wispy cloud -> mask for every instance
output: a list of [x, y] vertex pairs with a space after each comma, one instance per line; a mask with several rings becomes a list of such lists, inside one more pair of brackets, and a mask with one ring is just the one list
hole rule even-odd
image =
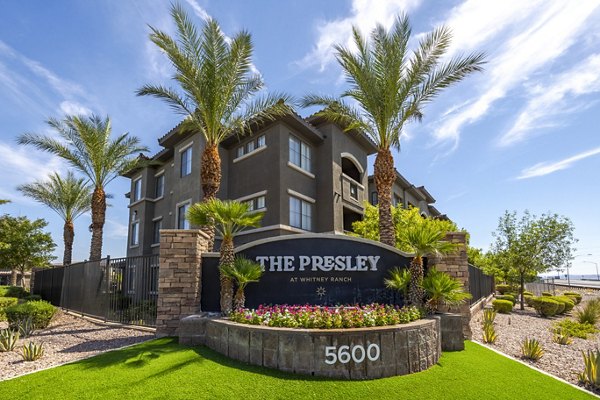
[[338, 44], [352, 46], [351, 34], [352, 26], [356, 26], [364, 33], [370, 32], [379, 23], [388, 28], [392, 25], [398, 13], [415, 9], [419, 6], [422, 0], [397, 0], [383, 1], [353, 0], [350, 15], [346, 17], [329, 21], [317, 21], [317, 38], [313, 49], [300, 60], [295, 63], [302, 68], [318, 66], [321, 72], [335, 59], [333, 45]]
[[107, 226], [107, 230], [106, 237], [111, 238], [120, 239], [128, 237], [128, 225], [124, 224], [112, 219], [106, 219]]
[[[586, 21], [599, 5], [598, 1], [580, 1], [576, 5], [558, 0], [533, 3], [527, 2], [515, 4], [506, 3], [506, 8], [500, 8], [498, 12], [502, 19], [493, 21], [492, 26], [501, 25], [505, 29], [510, 28], [507, 37], [502, 37], [500, 42], [494, 43], [494, 47], [500, 46], [498, 52], [489, 51], [491, 55], [484, 82], [482, 81], [474, 102], [448, 117], [434, 132], [434, 136], [438, 141], [449, 140], [458, 142], [463, 127], [480, 119], [488, 113], [492, 104], [505, 97], [514, 89], [536, 73], [564, 55], [586, 28]], [[455, 15], [446, 23], [453, 27], [457, 37], [463, 39], [456, 42], [457, 46], [462, 45], [467, 49], [475, 43], [481, 46], [483, 42], [469, 39], [473, 34], [470, 24], [475, 23], [483, 17], [480, 9], [474, 7], [459, 14], [460, 18]], [[493, 36], [501, 32], [499, 28], [491, 31], [485, 43], [489, 45]], [[497, 16], [491, 12], [489, 18]], [[462, 32], [467, 29], [468, 35]]]
[[550, 83], [546, 86], [533, 87], [532, 96], [519, 114], [511, 128], [502, 136], [499, 142], [500, 146], [508, 146], [524, 140], [531, 135], [533, 130], [542, 127], [553, 125], [549, 119], [553, 120], [562, 114], [577, 111], [578, 107], [570, 107], [565, 104], [568, 98], [570, 105], [579, 96], [594, 93], [600, 91], [600, 54], [594, 54], [567, 71], [550, 79]]
[[59, 107], [61, 112], [66, 115], [89, 115], [93, 113], [90, 109], [83, 105], [73, 101], [62, 101]]
[[600, 154], [600, 147], [599, 147], [580, 153], [576, 155], [553, 163], [547, 162], [542, 162], [534, 165], [523, 170], [519, 176], [515, 179], [525, 179], [547, 175], [558, 171], [570, 168], [575, 163], [584, 159]]

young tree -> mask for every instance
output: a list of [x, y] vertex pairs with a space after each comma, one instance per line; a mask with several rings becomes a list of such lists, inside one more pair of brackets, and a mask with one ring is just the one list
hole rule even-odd
[[[152, 96], [163, 100], [176, 112], [186, 117], [179, 127], [180, 132], [200, 132], [206, 141], [201, 158], [200, 176], [204, 202], [216, 197], [221, 181], [221, 162], [218, 149], [220, 143], [227, 137], [235, 133], [241, 135], [248, 133], [254, 123], [271, 120], [290, 112], [290, 107], [285, 104], [290, 98], [282, 93], [257, 97], [257, 93], [265, 86], [260, 74], [253, 72], [252, 63], [253, 46], [250, 34], [244, 30], [230, 39], [226, 38], [217, 22], [212, 19], [207, 20], [199, 33], [194, 24], [180, 5], [174, 3], [171, 8], [171, 15], [177, 30], [177, 37], [173, 38], [156, 28], [151, 27], [150, 40], [167, 56], [175, 71], [173, 78], [181, 90], [157, 85], [145, 85], [137, 91], [137, 96]], [[212, 246], [214, 235], [213, 229], [206, 229]]]
[[23, 284], [17, 280], [19, 271], [22, 278], [26, 271], [28, 271], [35, 267], [45, 267], [55, 258], [52, 253], [56, 247], [50, 234], [42, 231], [48, 224], [45, 220], [39, 219], [32, 221], [25, 217], [13, 217], [8, 215], [0, 216], [0, 243], [6, 243], [8, 246], [0, 250], [0, 266], [11, 268], [11, 285]]
[[[378, 25], [367, 39], [357, 27], [353, 27], [353, 37], [356, 51], [341, 45], [335, 46], [337, 60], [344, 71], [350, 87], [339, 98], [314, 95], [304, 96], [303, 106], [325, 106], [315, 114], [345, 127], [346, 131], [359, 130], [368, 135], [378, 148], [374, 168], [374, 173], [380, 208], [379, 230], [381, 243], [395, 246], [395, 231], [391, 213], [391, 189], [396, 176], [392, 148], [398, 150], [405, 123], [422, 120], [423, 107], [430, 102], [444, 89], [460, 81], [473, 72], [482, 70], [484, 55], [480, 53], [454, 57], [444, 63], [443, 58], [451, 43], [451, 30], [442, 26], [423, 36], [416, 48], [409, 55], [410, 24], [407, 15], [400, 15], [388, 32], [382, 25]], [[348, 98], [358, 106], [354, 107], [343, 100]]]
[[237, 289], [234, 298], [234, 305], [235, 309], [245, 308], [245, 295], [244, 291], [246, 286], [250, 283], [259, 281], [263, 273], [262, 267], [261, 265], [243, 257], [240, 256], [235, 258], [234, 264], [224, 265], [222, 268], [222, 272], [228, 277], [236, 281]]
[[[524, 291], [525, 282], [533, 280], [538, 274], [554, 269], [562, 268], [569, 263], [572, 258], [573, 245], [578, 241], [574, 238], [574, 227], [569, 218], [555, 214], [543, 214], [539, 217], [525, 211], [522, 217], [518, 218], [517, 212], [506, 212], [499, 220], [498, 228], [493, 234], [495, 241], [493, 248], [492, 264], [499, 269], [506, 271], [506, 275], [515, 277], [520, 286], [520, 293]], [[520, 308], [524, 310], [524, 299], [521, 295]]]
[[139, 166], [143, 161], [135, 155], [141, 152], [148, 151], [147, 147], [141, 146], [138, 138], [125, 133], [111, 141], [111, 134], [112, 130], [110, 117], [103, 119], [98, 116], [91, 116], [67, 116], [64, 120], [50, 119], [46, 123], [59, 134], [61, 140], [46, 136], [30, 133], [21, 135], [18, 140], [20, 144], [31, 145], [41, 150], [57, 155], [65, 160], [78, 171], [88, 178], [93, 189], [91, 201], [92, 233], [90, 252], [90, 261], [100, 260], [102, 256], [103, 232], [106, 215], [106, 197], [105, 188], [113, 180], [120, 175]]
[[57, 173], [51, 174], [48, 181], [37, 181], [33, 183], [19, 186], [18, 189], [26, 196], [30, 197], [54, 210], [64, 221], [63, 230], [64, 250], [63, 261], [63, 265], [70, 265], [72, 260], [72, 252], [75, 233], [74, 228], [74, 220], [84, 213], [90, 210], [92, 197], [90, 188], [83, 178], [76, 178], [72, 172], [68, 172], [64, 179]]
[[219, 269], [220, 267], [220, 299], [221, 311], [224, 315], [228, 315], [232, 311], [233, 302], [232, 298], [233, 294], [233, 284], [230, 276], [223, 272], [224, 268], [230, 267], [235, 262], [234, 249], [234, 238], [237, 233], [248, 227], [258, 227], [264, 215], [264, 212], [256, 212], [250, 211], [248, 203], [242, 203], [235, 201], [223, 201], [219, 199], [212, 199], [207, 201], [193, 204], [188, 210], [187, 217], [192, 224], [200, 226], [212, 226], [221, 237]]

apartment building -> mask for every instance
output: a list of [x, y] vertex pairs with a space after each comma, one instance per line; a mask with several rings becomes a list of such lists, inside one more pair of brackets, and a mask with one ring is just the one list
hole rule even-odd
[[[233, 136], [226, 139], [220, 146], [222, 180], [218, 198], [247, 202], [252, 210], [259, 210], [265, 213], [261, 227], [244, 231], [236, 236], [236, 245], [267, 237], [309, 232], [341, 233], [350, 230], [353, 222], [362, 218], [365, 202], [373, 200], [373, 186], [367, 173], [367, 157], [376, 152], [376, 147], [367, 136], [358, 132], [345, 133], [340, 127], [317, 117], [302, 118], [294, 113], [256, 127], [251, 134], [243, 137]], [[129, 172], [126, 176], [131, 179], [129, 214], [128, 256], [157, 253], [160, 239], [160, 229], [186, 229], [191, 227], [184, 216], [190, 205], [203, 199], [200, 181], [200, 156], [205, 142], [201, 134], [183, 133], [176, 127], [158, 140], [163, 149], [151, 158], [147, 167]], [[422, 207], [425, 215], [439, 215], [431, 204], [435, 201], [423, 187], [404, 190], [400, 183], [397, 192], [400, 200]]]

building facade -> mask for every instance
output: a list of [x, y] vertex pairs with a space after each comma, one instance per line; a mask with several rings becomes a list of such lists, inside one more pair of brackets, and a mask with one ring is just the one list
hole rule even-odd
[[[346, 133], [338, 126], [315, 117], [304, 119], [294, 113], [276, 120], [257, 126], [250, 135], [229, 137], [220, 146], [222, 177], [218, 198], [247, 202], [252, 210], [265, 212], [261, 227], [246, 230], [236, 236], [236, 245], [263, 238], [305, 232], [326, 233], [340, 233], [351, 230], [353, 222], [362, 218], [366, 201], [376, 200], [373, 196], [374, 186], [367, 173], [367, 157], [376, 152], [376, 146], [364, 135], [357, 132]], [[191, 227], [184, 216], [190, 205], [203, 199], [200, 181], [200, 156], [205, 143], [201, 134], [181, 133], [177, 127], [158, 140], [163, 149], [150, 159], [147, 167], [132, 171], [125, 176], [131, 179], [129, 212], [128, 257], [159, 252], [160, 229], [186, 229]], [[400, 185], [397, 191], [405, 203], [421, 207], [425, 216], [440, 214], [430, 204], [435, 201], [423, 187], [402, 191]]]

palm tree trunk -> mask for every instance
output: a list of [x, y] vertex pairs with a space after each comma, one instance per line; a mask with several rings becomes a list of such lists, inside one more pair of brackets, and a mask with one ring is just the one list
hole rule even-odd
[[100, 260], [102, 256], [103, 232], [103, 227], [105, 222], [106, 206], [106, 196], [102, 187], [98, 186], [94, 190], [92, 196], [91, 215], [92, 213], [92, 235], [90, 251], [90, 261]]
[[395, 236], [395, 228], [393, 222], [391, 210], [392, 203], [391, 200], [391, 190], [396, 177], [393, 157], [389, 149], [380, 149], [377, 154], [374, 166], [374, 172], [376, 187], [378, 195], [379, 213], [379, 230], [380, 242], [394, 247], [396, 243]]
[[74, 226], [72, 221], [68, 220], [64, 224], [63, 230], [64, 250], [63, 261], [63, 265], [70, 265], [72, 261], [72, 253], [74, 237]]
[[[202, 152], [201, 161], [201, 171], [200, 169], [201, 184], [203, 192], [203, 201], [207, 201], [215, 198], [220, 187], [221, 179], [221, 162], [218, 149], [218, 145], [209, 145], [207, 144]], [[215, 233], [213, 225], [209, 225], [200, 228], [209, 236], [208, 245], [211, 251], [214, 247], [214, 239]]]
[[[223, 315], [227, 315], [231, 312], [233, 304], [233, 283], [231, 279], [220, 272], [220, 300], [221, 312]], [[234, 251], [233, 238], [223, 238], [220, 250], [220, 266], [233, 264], [234, 260]]]
[[244, 286], [240, 285], [239, 284], [234, 299], [235, 309], [237, 309], [244, 308], [245, 304], [245, 299]]
[[423, 307], [424, 292], [422, 287], [423, 277], [423, 262], [421, 256], [415, 256], [411, 262], [410, 267], [411, 277], [409, 291], [409, 305], [415, 306], [421, 308]]

